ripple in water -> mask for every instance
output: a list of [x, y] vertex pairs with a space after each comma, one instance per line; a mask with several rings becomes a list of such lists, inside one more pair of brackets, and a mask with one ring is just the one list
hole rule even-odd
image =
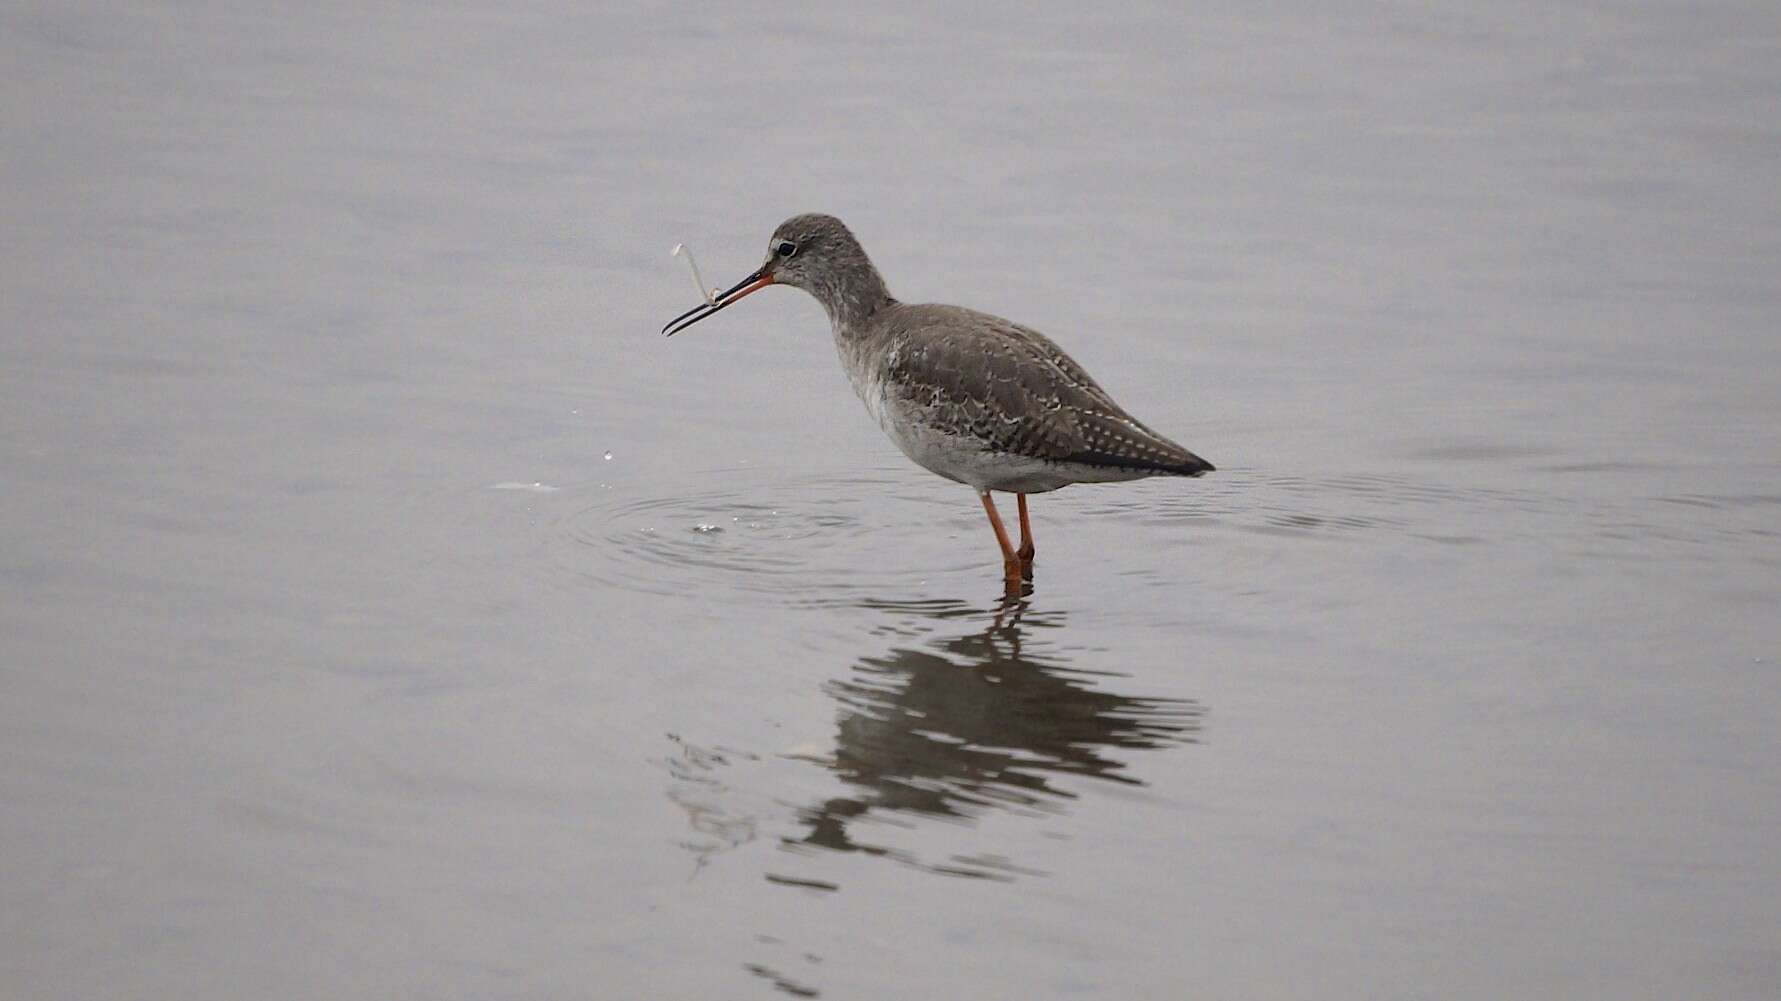
[[[967, 492], [908, 469], [880, 469], [849, 477], [787, 476], [775, 470], [743, 467], [690, 475], [679, 490], [654, 482], [648, 495], [624, 484], [590, 484], [549, 493], [499, 486], [526, 497], [544, 558], [564, 579], [661, 595], [695, 595], [721, 589], [731, 597], [787, 607], [857, 606], [873, 596], [926, 585], [970, 592], [995, 583], [999, 568], [979, 511]], [[1534, 543], [1587, 559], [1612, 561], [1758, 559], [1750, 543], [1772, 540], [1773, 495], [1767, 493], [1628, 495], [1582, 493], [1578, 474], [1524, 476], [1515, 487], [1444, 482], [1427, 473], [1351, 473], [1322, 477], [1232, 467], [1191, 483], [1163, 480], [1065, 490], [1044, 499], [1041, 518], [1057, 525], [1098, 517], [1168, 531], [1165, 546], [1223, 531], [1310, 542], [1395, 540], [1399, 545], [1478, 546]], [[1133, 572], [1132, 585], [1166, 586], [1175, 578]]]
[[659, 595], [691, 595], [719, 587], [738, 596], [764, 599], [780, 605], [857, 604], [861, 597], [908, 585], [913, 577], [930, 580], [955, 577], [975, 584], [994, 560], [975, 537], [943, 561], [912, 563], [905, 550], [916, 538], [931, 546], [936, 528], [966, 533], [981, 518], [964, 491], [937, 489], [912, 474], [874, 472], [855, 477], [788, 477], [769, 470], [747, 467], [703, 473], [681, 490], [649, 496], [592, 488], [569, 491], [564, 499], [577, 504], [543, 527], [556, 569], [578, 580]]

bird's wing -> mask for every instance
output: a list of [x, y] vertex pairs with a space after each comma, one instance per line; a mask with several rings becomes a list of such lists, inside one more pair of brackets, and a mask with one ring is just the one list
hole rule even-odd
[[1003, 319], [955, 307], [900, 307], [887, 360], [893, 386], [907, 404], [930, 410], [941, 424], [989, 443], [995, 450], [1056, 461], [1192, 475], [1212, 469], [1210, 464], [1131, 417], [1072, 359], [1042, 334]]

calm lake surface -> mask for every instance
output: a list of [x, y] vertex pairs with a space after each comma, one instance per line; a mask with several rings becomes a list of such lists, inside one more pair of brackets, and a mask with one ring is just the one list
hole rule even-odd
[[[21, 998], [1266, 998], [1775, 998], [1781, 967], [1781, 19], [1771, 3], [1271, 6], [1250, 14], [1184, 13], [1176, 5], [854, 8], [14, 3], [0, 24], [0, 993]], [[967, 303], [1051, 333], [1135, 414], [1219, 466], [1209, 478], [1077, 487], [1033, 500], [1039, 555], [1033, 594], [1003, 603], [997, 550], [972, 493], [908, 465], [851, 396], [814, 299], [773, 289], [669, 341], [659, 326], [694, 302], [676, 241], [726, 286], [759, 263], [774, 225], [800, 210], [846, 218], [903, 300]]]

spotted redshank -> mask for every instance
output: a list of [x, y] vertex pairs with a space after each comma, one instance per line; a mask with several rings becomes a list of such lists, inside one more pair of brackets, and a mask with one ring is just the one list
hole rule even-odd
[[[1077, 483], [1125, 481], [1161, 475], [1198, 477], [1215, 467], [1131, 417], [1070, 357], [1046, 336], [1002, 318], [955, 306], [898, 303], [850, 230], [837, 217], [804, 213], [781, 223], [770, 238], [766, 263], [734, 286], [666, 324], [664, 334], [671, 335], [772, 284], [790, 285], [812, 294], [826, 309], [841, 360], [854, 389], [886, 434], [915, 463], [941, 476], [976, 489], [1003, 554], [1005, 579], [1011, 592], [1031, 578], [1035, 549], [1026, 496]], [[1013, 547], [990, 491], [1016, 494], [1022, 543]]]

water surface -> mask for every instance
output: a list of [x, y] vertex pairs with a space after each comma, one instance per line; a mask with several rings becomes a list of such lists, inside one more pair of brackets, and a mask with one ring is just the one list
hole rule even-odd
[[[33, 5], [0, 14], [0, 750], [0, 977], [26, 997], [1770, 998], [1781, 979], [1777, 654], [1781, 647], [1781, 208], [1781, 25], [1765, 4], [1369, 7], [1299, 4], [1229, 15], [1146, 7], [588, 9], [550, 2], [519, 8]], [[813, 300], [769, 292], [668, 342], [656, 332], [692, 295], [668, 248], [690, 241], [714, 282], [751, 270], [780, 218], [813, 209], [847, 218], [900, 296], [998, 311], [1054, 335], [1136, 414], [1220, 466], [1209, 478], [1081, 487], [1034, 499], [1039, 566], [1032, 594], [1003, 601], [995, 545], [969, 492], [906, 465], [849, 393]]]

